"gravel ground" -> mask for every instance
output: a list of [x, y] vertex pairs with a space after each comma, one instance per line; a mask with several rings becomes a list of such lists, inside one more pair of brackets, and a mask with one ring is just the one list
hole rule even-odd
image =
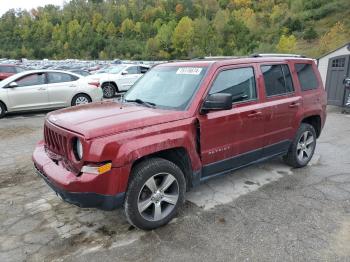
[[108, 212], [92, 209], [81, 209], [63, 202], [55, 195], [43, 181], [36, 176], [32, 167], [31, 154], [37, 141], [41, 139], [44, 113], [11, 115], [0, 121], [0, 261], [180, 261], [350, 261], [350, 116], [340, 114], [335, 110], [329, 113], [324, 131], [318, 142], [315, 158], [309, 166], [303, 169], [293, 170], [285, 166], [279, 159], [254, 167], [243, 169], [230, 175], [209, 181], [188, 194], [186, 204], [176, 219], [167, 226], [147, 233], [130, 227], [126, 221], [122, 210]]

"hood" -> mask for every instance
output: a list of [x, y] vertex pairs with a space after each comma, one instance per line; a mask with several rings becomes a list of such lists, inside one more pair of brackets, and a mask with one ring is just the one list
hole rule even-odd
[[186, 118], [186, 113], [182, 111], [175, 111], [155, 109], [129, 104], [123, 104], [122, 109], [120, 104], [112, 101], [108, 102], [102, 102], [72, 107], [52, 112], [48, 114], [47, 119], [54, 124], [61, 127], [83, 135], [86, 139], [119, 133], [126, 131], [145, 127]]
[[99, 74], [93, 74], [85, 77], [86, 80], [97, 80], [101, 82], [113, 80], [119, 79], [122, 76], [118, 74], [101, 73]]
[[119, 74], [102, 73], [101, 73], [97, 74], [92, 74], [85, 77], [87, 79], [107, 79], [111, 77], [117, 77]]
[[84, 77], [88, 79], [101, 78], [107, 77], [110, 75], [106, 73], [100, 73], [98, 74], [92, 74]]

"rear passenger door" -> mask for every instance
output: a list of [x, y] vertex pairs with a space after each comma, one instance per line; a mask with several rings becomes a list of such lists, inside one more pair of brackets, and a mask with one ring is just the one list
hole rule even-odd
[[233, 107], [229, 110], [213, 111], [198, 116], [200, 132], [200, 148], [203, 167], [202, 177], [204, 178], [224, 172], [228, 170], [243, 166], [260, 158], [262, 153], [262, 136], [264, 132], [264, 126], [263, 115], [261, 111], [258, 96], [258, 91], [256, 87], [255, 70], [251, 65], [244, 67], [225, 67], [218, 72], [209, 90], [209, 94], [222, 93], [230, 93], [233, 97]]
[[54, 108], [57, 107], [63, 107], [71, 105], [71, 100], [78, 86], [77, 80], [79, 79], [78, 77], [70, 74], [59, 72], [47, 72], [48, 84], [48, 90], [50, 106]]
[[287, 64], [264, 64], [260, 66], [265, 93], [264, 111], [268, 115], [265, 122], [264, 131], [264, 157], [276, 155], [288, 150], [290, 143], [294, 137], [296, 128], [296, 119], [301, 107], [301, 98], [298, 92], [295, 91], [290, 68]]

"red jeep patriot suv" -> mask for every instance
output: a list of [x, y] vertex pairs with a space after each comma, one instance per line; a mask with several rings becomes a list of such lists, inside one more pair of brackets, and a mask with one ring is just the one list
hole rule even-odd
[[126, 94], [122, 102], [107, 101], [60, 110], [48, 114], [44, 127], [44, 140], [38, 144], [33, 154], [33, 159], [38, 173], [56, 193], [68, 202], [83, 207], [96, 207], [106, 210], [111, 210], [119, 206], [124, 206], [128, 222], [141, 229], [152, 229], [170, 222], [183, 202], [185, 191], [209, 178], [231, 172], [239, 168], [275, 157], [282, 156], [286, 163], [296, 168], [306, 166], [312, 157], [326, 117], [326, 94], [314, 60], [295, 56], [273, 56], [257, 55], [249, 58], [181, 61], [157, 65], [141, 78]]
[[8, 64], [0, 64], [0, 81], [1, 81], [13, 75], [24, 71], [24, 69], [22, 67], [14, 65]]

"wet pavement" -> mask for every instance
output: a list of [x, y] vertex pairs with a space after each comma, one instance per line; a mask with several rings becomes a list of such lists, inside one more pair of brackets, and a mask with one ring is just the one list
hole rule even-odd
[[226, 176], [210, 180], [188, 193], [186, 203], [175, 220], [165, 227], [149, 232], [134, 229], [127, 223], [122, 210], [109, 212], [92, 209], [81, 209], [61, 201], [42, 180], [35, 175], [31, 160], [31, 154], [36, 142], [41, 139], [44, 114], [16, 114], [0, 120], [0, 261], [243, 261], [350, 261], [350, 117], [334, 110], [329, 113], [325, 129], [318, 143], [314, 158], [308, 167], [301, 169], [291, 169], [278, 159], [256, 166], [243, 169]]

